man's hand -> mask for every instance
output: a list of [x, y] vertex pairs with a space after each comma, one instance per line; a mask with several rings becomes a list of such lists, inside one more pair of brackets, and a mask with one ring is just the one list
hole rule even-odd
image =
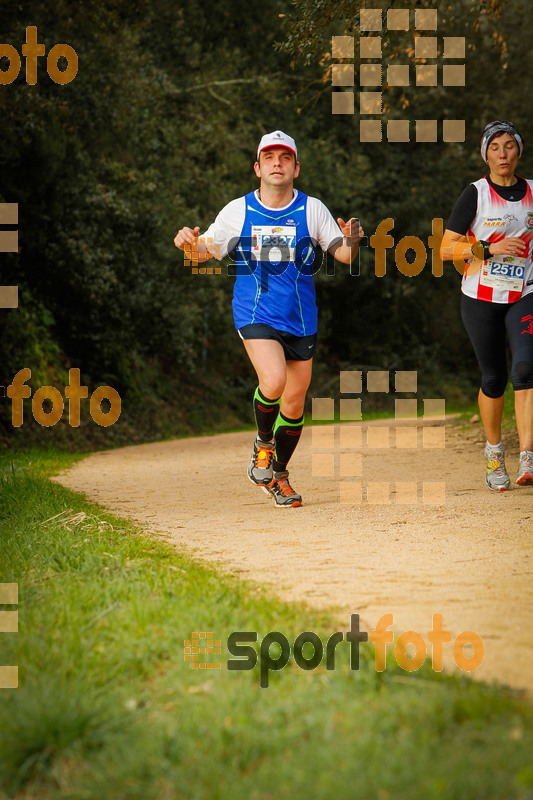
[[342, 218], [338, 218], [337, 221], [342, 233], [345, 238], [349, 239], [353, 243], [360, 241], [364, 237], [364, 232], [357, 218], [351, 218], [345, 223]]
[[352, 264], [358, 252], [359, 247], [359, 243], [364, 236], [364, 232], [357, 218], [351, 218], [345, 223], [342, 218], [338, 218], [337, 221], [344, 238], [343, 242], [338, 241], [329, 251], [337, 261], [347, 264]]
[[194, 229], [187, 227], [182, 228], [178, 233], [174, 239], [174, 243], [176, 247], [184, 251], [185, 258], [190, 259], [193, 264], [202, 263], [212, 258], [214, 254], [213, 247], [209, 249], [207, 244], [199, 238], [200, 229], [197, 225]]
[[188, 227], [182, 228], [174, 238], [174, 243], [176, 247], [182, 250], [186, 248], [190, 250], [193, 245], [197, 243], [200, 230], [199, 226], [196, 226], [193, 230]]

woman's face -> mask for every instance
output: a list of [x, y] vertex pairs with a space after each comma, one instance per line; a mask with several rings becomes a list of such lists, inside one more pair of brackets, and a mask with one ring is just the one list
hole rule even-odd
[[516, 168], [519, 156], [519, 150], [518, 145], [515, 139], [511, 134], [504, 132], [491, 139], [487, 149], [487, 161], [492, 175], [504, 177], [513, 177]]

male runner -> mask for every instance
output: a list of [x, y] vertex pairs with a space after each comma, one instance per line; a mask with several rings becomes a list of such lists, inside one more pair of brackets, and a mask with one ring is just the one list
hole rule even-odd
[[327, 250], [340, 262], [350, 264], [356, 256], [364, 232], [356, 219], [335, 221], [322, 202], [293, 188], [293, 183], [300, 171], [295, 140], [280, 130], [262, 136], [253, 170], [260, 181], [259, 189], [232, 201], [224, 207], [204, 234], [199, 238], [200, 228], [183, 227], [174, 238], [175, 245], [201, 262], [214, 256], [220, 260], [236, 248], [237, 275], [234, 288], [233, 307], [235, 325], [260, 382], [252, 400], [258, 431], [248, 469], [248, 478], [273, 498], [277, 508], [301, 507], [301, 497], [289, 484], [287, 465], [298, 443], [302, 428], [305, 397], [311, 378], [312, 358], [317, 346], [317, 313], [313, 275], [314, 246], [318, 243], [323, 251]]

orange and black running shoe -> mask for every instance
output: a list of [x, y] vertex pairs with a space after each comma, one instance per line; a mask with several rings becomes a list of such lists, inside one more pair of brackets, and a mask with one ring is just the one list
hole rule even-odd
[[267, 443], [263, 442], [258, 438], [256, 438], [247, 472], [249, 479], [255, 484], [262, 487], [267, 491], [273, 479], [273, 474], [272, 463], [275, 453], [275, 441]]
[[294, 491], [290, 485], [288, 478], [289, 473], [286, 471], [275, 472], [271, 483], [269, 487], [269, 494], [273, 497], [276, 507], [281, 508], [287, 508], [300, 507], [302, 504], [302, 497]]

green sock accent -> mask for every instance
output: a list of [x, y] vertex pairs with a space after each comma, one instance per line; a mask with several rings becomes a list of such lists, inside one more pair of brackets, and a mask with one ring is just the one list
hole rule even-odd
[[275, 405], [279, 404], [280, 398], [273, 400], [266, 398], [262, 393], [258, 387], [257, 387], [254, 394], [254, 401], [258, 400], [262, 403], [268, 405]]
[[303, 415], [296, 420], [291, 420], [283, 416], [280, 411], [278, 415], [273, 431], [275, 435], [278, 428], [282, 425], [292, 427], [303, 427], [304, 416]]

